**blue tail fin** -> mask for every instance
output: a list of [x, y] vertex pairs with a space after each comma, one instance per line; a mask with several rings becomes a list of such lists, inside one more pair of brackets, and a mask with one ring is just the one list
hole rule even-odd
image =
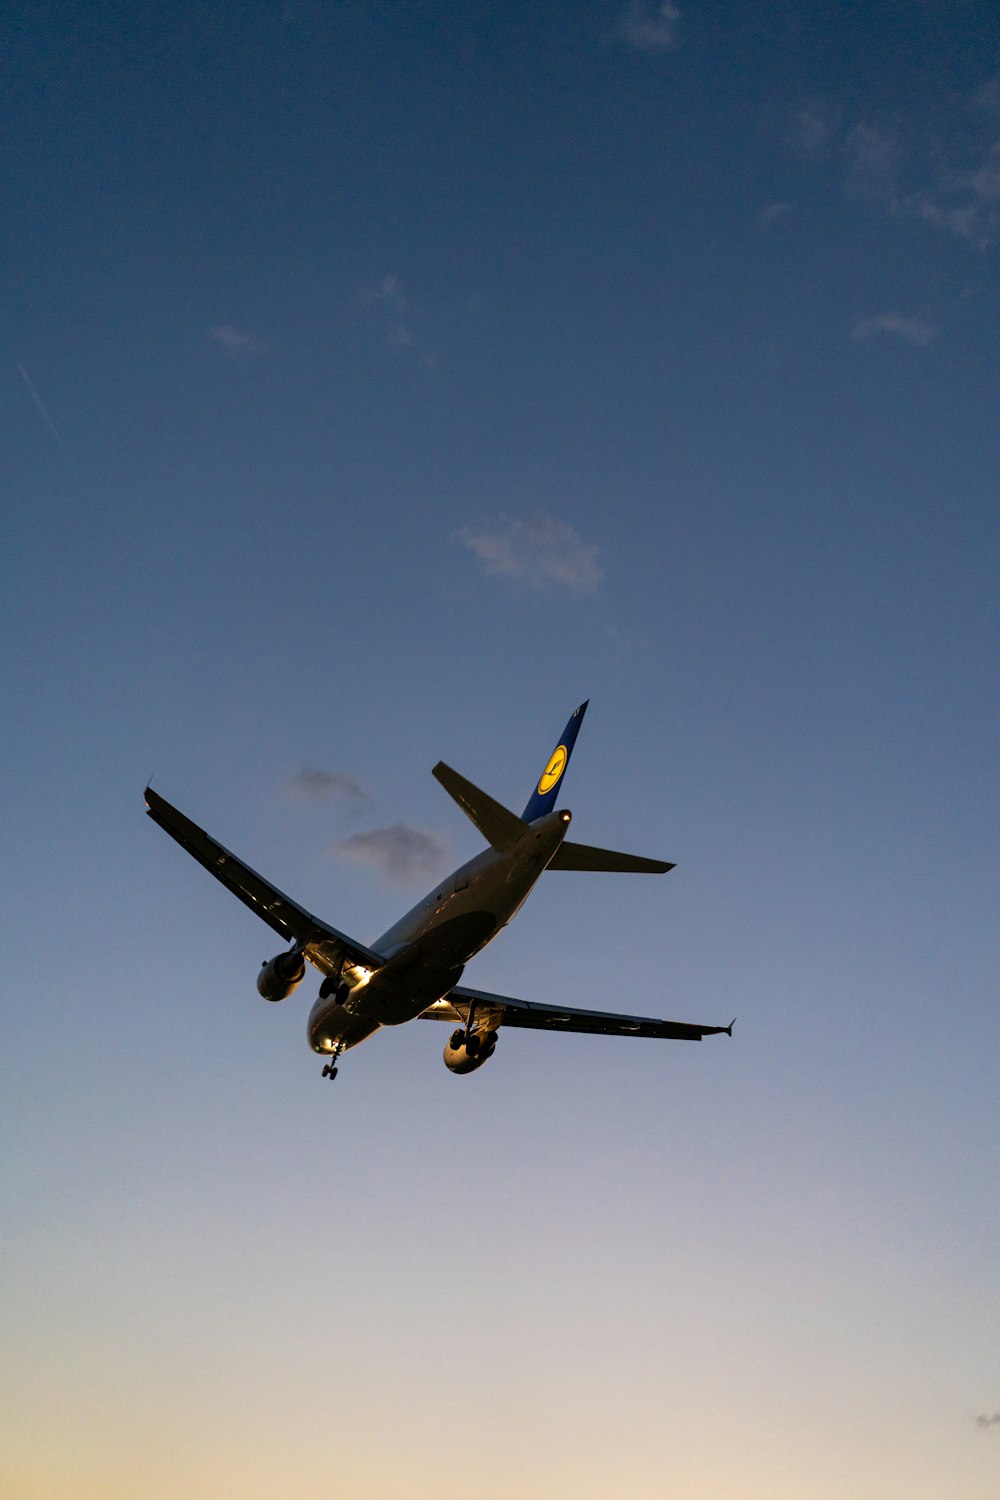
[[522, 814], [524, 822], [531, 822], [551, 811], [555, 804], [562, 779], [589, 701], [587, 700], [577, 708], [571, 717], [556, 747], [549, 758], [536, 787]]

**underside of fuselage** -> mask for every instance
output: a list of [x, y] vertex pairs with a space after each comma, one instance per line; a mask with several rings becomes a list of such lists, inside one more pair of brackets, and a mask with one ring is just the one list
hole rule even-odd
[[382, 1027], [398, 1025], [417, 1017], [435, 1002], [446, 997], [459, 980], [465, 965], [517, 912], [565, 837], [571, 814], [559, 810], [539, 819], [510, 849], [485, 851], [449, 876], [371, 946], [386, 959], [385, 965], [373, 971], [358, 966], [345, 970], [338, 982], [326, 979], [308, 1019], [310, 1046], [318, 1053], [340, 1053], [360, 1044]]

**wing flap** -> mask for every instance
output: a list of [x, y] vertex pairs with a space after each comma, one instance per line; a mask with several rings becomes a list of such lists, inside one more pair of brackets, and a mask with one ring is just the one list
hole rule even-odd
[[311, 962], [325, 974], [339, 968], [345, 957], [375, 967], [380, 967], [384, 960], [377, 954], [308, 912], [269, 883], [148, 786], [145, 793], [148, 815], [237, 898], [286, 940], [298, 942]]
[[551, 870], [567, 870], [632, 873], [666, 873], [675, 867], [674, 863], [628, 854], [564, 840], [547, 868]]
[[447, 997], [422, 1013], [421, 1019], [466, 1020], [470, 1006], [487, 1008], [499, 1014], [498, 1024], [523, 1028], [565, 1032], [700, 1041], [704, 1036], [723, 1033], [732, 1035], [732, 1022], [726, 1027], [677, 1022], [526, 1001], [515, 997], [494, 994], [458, 986]]

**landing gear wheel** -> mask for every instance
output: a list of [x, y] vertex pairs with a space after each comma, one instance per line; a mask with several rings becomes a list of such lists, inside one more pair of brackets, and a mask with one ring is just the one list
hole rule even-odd
[[469, 1058], [475, 1058], [479, 1056], [482, 1045], [481, 1039], [478, 1035], [474, 1034], [468, 1037], [465, 1043], [466, 1053]]
[[324, 1000], [333, 995], [337, 1004], [342, 1004], [349, 992], [350, 988], [346, 981], [333, 975], [329, 975], [323, 981], [319, 990], [319, 998]]

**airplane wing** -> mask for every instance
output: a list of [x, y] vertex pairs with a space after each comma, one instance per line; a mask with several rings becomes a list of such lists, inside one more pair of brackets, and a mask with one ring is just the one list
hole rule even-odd
[[145, 792], [148, 815], [232, 893], [282, 937], [300, 943], [306, 956], [324, 975], [338, 971], [344, 960], [378, 969], [384, 962], [382, 957], [308, 912], [261, 877], [148, 786]]
[[470, 1005], [490, 1014], [490, 1024], [554, 1031], [700, 1041], [706, 1035], [723, 1033], [732, 1035], [732, 1022], [727, 1026], [712, 1026], [677, 1022], [533, 1002], [456, 986], [445, 999], [437, 1002], [422, 1013], [420, 1018], [466, 1022]]

